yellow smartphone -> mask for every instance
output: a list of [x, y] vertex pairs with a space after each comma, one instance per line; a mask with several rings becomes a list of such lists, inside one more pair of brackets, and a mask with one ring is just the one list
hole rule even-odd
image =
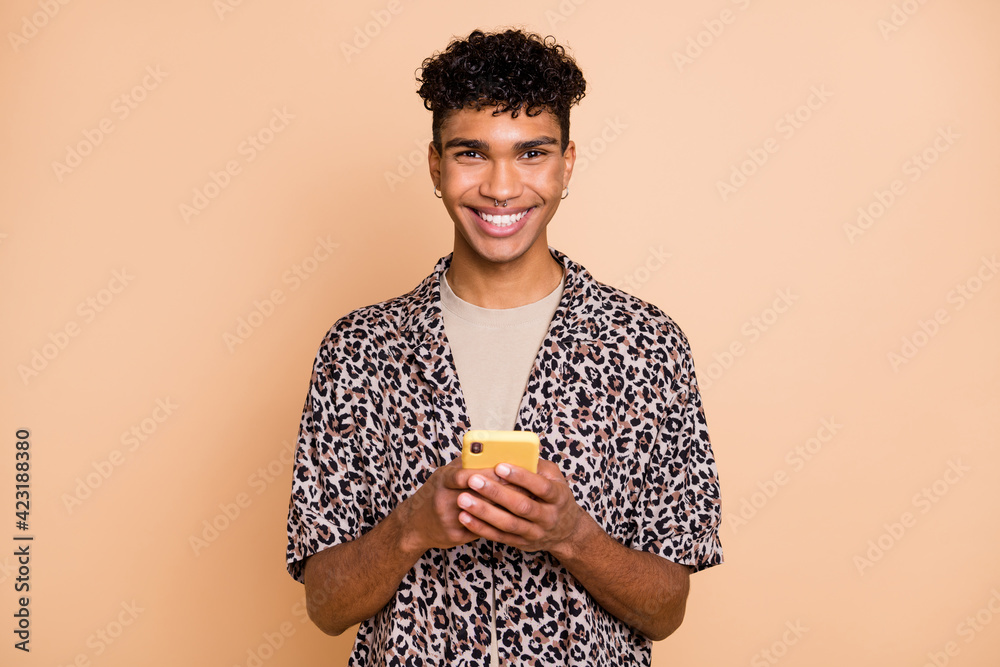
[[463, 436], [462, 467], [468, 469], [493, 468], [500, 463], [508, 463], [520, 466], [537, 474], [537, 464], [540, 453], [540, 441], [535, 433], [528, 431], [470, 430]]

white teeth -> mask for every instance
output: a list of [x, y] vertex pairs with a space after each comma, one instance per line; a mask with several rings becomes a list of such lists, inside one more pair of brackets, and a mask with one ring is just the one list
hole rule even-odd
[[510, 215], [511, 214], [497, 215], [492, 215], [477, 211], [477, 212], [484, 220], [493, 225], [501, 227], [509, 226], [524, 217], [528, 211], [524, 211], [518, 214]]

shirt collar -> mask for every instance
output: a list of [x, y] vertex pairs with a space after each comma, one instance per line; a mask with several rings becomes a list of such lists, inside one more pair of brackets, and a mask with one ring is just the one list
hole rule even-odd
[[[584, 267], [574, 262], [561, 252], [549, 246], [550, 254], [565, 268], [565, 282], [563, 294], [553, 318], [553, 323], [548, 335], [557, 339], [590, 340], [599, 338], [602, 331], [607, 328], [605, 298], [603, 288]], [[419, 284], [408, 296], [410, 301], [401, 327], [403, 331], [419, 336], [444, 337], [444, 321], [440, 301], [441, 279], [451, 263], [453, 252], [438, 260], [432, 273]]]

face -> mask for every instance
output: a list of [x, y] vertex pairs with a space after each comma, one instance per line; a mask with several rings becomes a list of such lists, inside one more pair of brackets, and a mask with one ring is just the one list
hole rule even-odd
[[531, 118], [522, 112], [514, 119], [509, 112], [492, 116], [493, 107], [478, 111], [466, 109], [449, 113], [441, 129], [442, 155], [432, 145], [429, 152], [431, 179], [441, 191], [443, 202], [455, 224], [455, 261], [502, 264], [542, 257], [548, 258], [546, 227], [558, 208], [563, 190], [568, 186], [575, 158], [575, 145], [570, 141], [564, 154], [560, 150], [560, 128], [556, 117], [547, 110]]

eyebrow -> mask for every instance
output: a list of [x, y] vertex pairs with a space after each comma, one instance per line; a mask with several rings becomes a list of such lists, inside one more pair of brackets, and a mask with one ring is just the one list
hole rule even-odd
[[[490, 147], [488, 142], [476, 139], [468, 139], [457, 137], [447, 142], [443, 148], [448, 149], [459, 147], [475, 150], [489, 151]], [[534, 139], [515, 143], [513, 146], [515, 152], [520, 152], [541, 146], [554, 145], [558, 144], [558, 140], [552, 137], [547, 136], [543, 136]]]

